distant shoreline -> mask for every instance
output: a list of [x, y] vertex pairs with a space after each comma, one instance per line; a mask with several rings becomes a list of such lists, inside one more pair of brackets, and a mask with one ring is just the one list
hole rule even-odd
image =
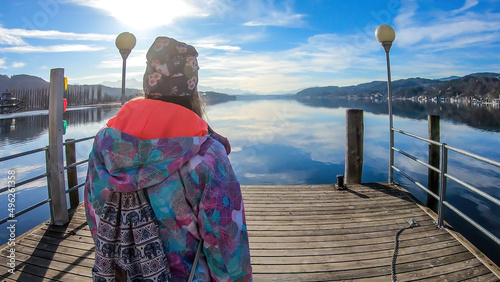
[[[46, 109], [30, 109], [32, 110], [27, 110], [19, 111], [14, 113], [0, 114], [0, 120], [31, 116], [42, 115], [48, 115], [50, 110]], [[104, 103], [88, 105], [85, 105], [70, 107], [67, 108], [67, 111], [73, 111], [82, 110], [104, 106], [122, 105], [118, 102], [113, 102], [111, 103]]]

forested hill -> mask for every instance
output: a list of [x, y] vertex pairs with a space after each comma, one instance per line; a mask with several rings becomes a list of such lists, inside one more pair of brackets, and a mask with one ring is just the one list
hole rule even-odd
[[[422, 95], [428, 97], [472, 97], [491, 100], [500, 96], [500, 74], [496, 73], [475, 73], [454, 79], [447, 79], [441, 80], [437, 79], [413, 78], [397, 80], [392, 82], [393, 97], [412, 97]], [[295, 95], [296, 99], [307, 98], [346, 98], [349, 96], [367, 97], [372, 96], [387, 96], [387, 81], [372, 81], [374, 82], [365, 83], [353, 86], [337, 87], [339, 86], [316, 87], [304, 89]]]
[[28, 75], [22, 74], [20, 75], [14, 75], [9, 78], [8, 76], [4, 75], [0, 75], [0, 91], [4, 91], [8, 89], [10, 90], [21, 89], [36, 89], [45, 88], [49, 86], [49, 82], [48, 82], [43, 79], [39, 77]]

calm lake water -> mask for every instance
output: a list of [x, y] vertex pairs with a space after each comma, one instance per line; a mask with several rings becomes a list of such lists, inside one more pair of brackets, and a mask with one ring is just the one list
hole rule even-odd
[[[363, 182], [386, 182], [388, 178], [389, 137], [387, 104], [368, 101], [309, 101], [301, 102], [293, 100], [242, 100], [207, 106], [208, 122], [214, 130], [229, 138], [232, 146], [231, 162], [241, 184], [321, 184], [336, 183], [336, 174], [344, 174], [345, 144], [345, 116], [347, 108], [360, 108], [364, 110], [364, 124], [365, 128]], [[448, 104], [420, 104], [404, 101], [394, 101], [394, 127], [423, 137], [427, 136], [427, 114], [437, 114], [441, 116], [441, 142], [500, 162], [500, 109]], [[46, 146], [48, 142], [48, 116], [46, 112], [32, 112], [20, 115], [0, 117], [0, 157]], [[447, 200], [500, 238], [500, 208], [449, 180]], [[448, 172], [457, 177], [500, 199], [500, 169], [455, 153], [450, 152]], [[71, 109], [63, 116], [68, 123], [67, 134], [63, 137], [77, 139], [93, 135], [119, 110], [119, 106], [103, 106], [90, 108]], [[15, 170], [18, 182], [45, 172], [45, 153], [38, 153], [31, 156], [5, 162], [0, 165], [1, 187], [6, 187], [7, 170]], [[500, 247], [485, 238], [449, 211], [446, 215], [446, 220], [500, 265]], [[16, 188], [16, 210], [19, 211], [48, 197], [45, 178], [38, 181]], [[19, 235], [50, 218], [48, 204], [18, 218], [16, 233]], [[396, 133], [395, 146], [426, 162], [428, 147], [426, 143]], [[395, 165], [424, 185], [427, 185], [427, 169], [395, 152]], [[402, 184], [422, 202], [426, 201], [426, 194], [395, 171], [395, 180]], [[77, 143], [77, 161], [87, 158], [93, 141]], [[0, 218], [7, 217], [7, 195], [3, 193], [0, 197]], [[0, 226], [0, 245], [8, 239], [7, 224]], [[86, 165], [78, 168], [79, 184], [85, 180]], [[83, 200], [83, 187], [79, 194]]]

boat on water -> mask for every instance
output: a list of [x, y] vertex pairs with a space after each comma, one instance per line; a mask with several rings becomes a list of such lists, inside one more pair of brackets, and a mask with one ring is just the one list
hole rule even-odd
[[3, 114], [16, 112], [24, 108], [26, 106], [25, 105], [24, 101], [12, 96], [12, 93], [7, 90], [1, 94], [0, 103], [0, 114]]

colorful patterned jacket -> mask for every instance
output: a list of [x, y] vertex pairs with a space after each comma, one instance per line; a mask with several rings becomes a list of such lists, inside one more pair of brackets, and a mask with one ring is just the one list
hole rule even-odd
[[[180, 106], [155, 100], [144, 99], [129, 102], [122, 107], [117, 116], [108, 122], [108, 127], [101, 129], [96, 136], [89, 160], [89, 167], [85, 189], [85, 207], [91, 233], [95, 240], [102, 208], [110, 192], [130, 192], [142, 189], [146, 191], [158, 223], [162, 242], [174, 281], [186, 281], [189, 274], [200, 238], [204, 239], [203, 252], [197, 267], [195, 281], [251, 281], [252, 273], [244, 209], [240, 187], [227, 156], [228, 149], [207, 132], [207, 124], [190, 111]], [[182, 117], [182, 123], [173, 123], [177, 117]]]

